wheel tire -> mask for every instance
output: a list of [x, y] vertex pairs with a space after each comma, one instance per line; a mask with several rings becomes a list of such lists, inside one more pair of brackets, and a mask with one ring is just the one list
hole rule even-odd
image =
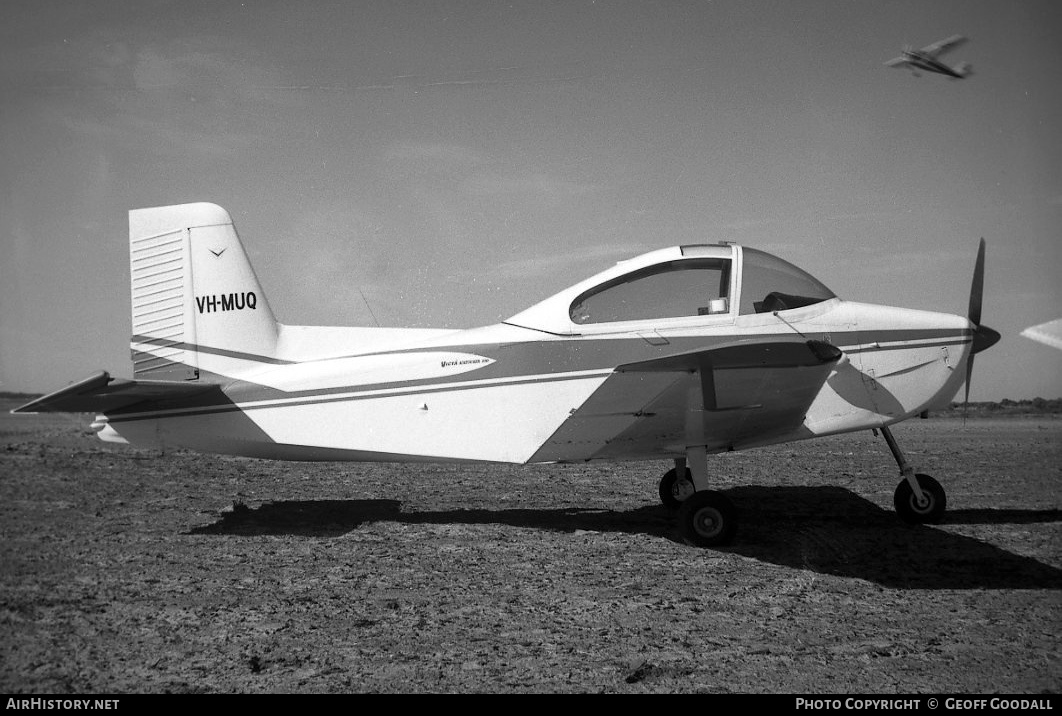
[[737, 526], [736, 510], [730, 500], [723, 494], [713, 491], [698, 491], [689, 497], [680, 504], [678, 519], [680, 532], [684, 541], [692, 546], [703, 547], [721, 546], [731, 542], [736, 532]]
[[685, 480], [679, 480], [676, 469], [671, 469], [661, 478], [659, 486], [659, 494], [662, 504], [670, 510], [677, 510], [686, 499], [696, 492], [693, 485], [691, 472], [688, 467], [685, 472]]
[[894, 503], [896, 511], [901, 520], [910, 524], [935, 524], [940, 522], [946, 510], [946, 494], [941, 485], [931, 476], [917, 473], [916, 478], [926, 500], [926, 504], [922, 505], [917, 504], [914, 492], [907, 480], [902, 480], [898, 485], [894, 494]]

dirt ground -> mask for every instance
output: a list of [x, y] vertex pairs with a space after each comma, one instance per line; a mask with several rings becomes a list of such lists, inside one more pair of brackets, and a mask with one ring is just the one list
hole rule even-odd
[[11, 416], [7, 400], [0, 408], [0, 693], [318, 692], [829, 693], [1058, 693], [1062, 685], [1062, 418], [910, 420], [894, 432], [918, 470], [935, 475], [949, 493], [947, 523], [932, 527], [903, 525], [893, 513], [892, 493], [900, 477], [883, 439], [863, 433], [713, 457], [716, 480], [742, 512], [736, 544], [723, 549], [697, 549], [680, 543], [670, 515], [657, 501], [657, 480], [670, 465], [654, 463], [525, 467], [274, 462], [145, 450], [99, 442], [88, 429], [89, 416]]

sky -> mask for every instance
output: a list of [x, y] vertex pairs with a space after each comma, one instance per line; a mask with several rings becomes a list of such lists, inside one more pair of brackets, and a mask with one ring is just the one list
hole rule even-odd
[[[288, 324], [465, 328], [494, 323], [625, 258], [674, 244], [734, 241], [775, 253], [807, 270], [848, 300], [966, 314], [978, 239], [987, 239], [983, 322], [1003, 333], [1002, 342], [977, 357], [971, 401], [1062, 397], [1062, 352], [1019, 335], [1028, 326], [1062, 317], [1062, 42], [1062, 4], [1054, 0], [806, 0], [499, 1], [3, 0], [0, 20], [0, 391], [48, 392], [101, 369], [129, 378], [128, 210], [208, 200], [228, 209], [279, 321]], [[957, 33], [970, 39], [944, 59], [971, 62], [974, 74], [962, 81], [883, 66], [906, 45], [919, 47]]]

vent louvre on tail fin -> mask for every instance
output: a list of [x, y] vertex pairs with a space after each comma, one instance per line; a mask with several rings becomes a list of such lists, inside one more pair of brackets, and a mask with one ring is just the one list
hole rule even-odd
[[152, 346], [151, 353], [133, 349], [132, 354], [134, 376], [138, 377], [191, 379], [196, 377], [196, 370], [188, 365], [186, 322], [187, 250], [187, 229], [180, 229], [162, 234], [132, 239], [130, 245], [132, 328], [134, 342], [147, 343]]

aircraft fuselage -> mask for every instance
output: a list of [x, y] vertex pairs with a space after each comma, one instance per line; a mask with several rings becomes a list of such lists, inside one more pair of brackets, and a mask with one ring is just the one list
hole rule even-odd
[[[109, 415], [109, 428], [134, 443], [160, 444], [209, 452], [284, 459], [431, 461], [469, 460], [519, 463], [605, 459], [658, 459], [683, 455], [690, 409], [704, 421], [704, 441], [710, 451], [729, 450], [884, 426], [949, 401], [962, 384], [973, 329], [964, 317], [832, 300], [777, 315], [760, 314], [706, 326], [651, 327], [586, 336], [557, 336], [507, 323], [435, 337], [401, 349], [262, 367], [224, 385], [224, 401], [174, 407], [140, 405]], [[771, 420], [761, 425], [761, 415], [778, 407], [747, 402], [764, 377], [743, 368], [720, 371], [715, 380], [717, 405], [688, 407], [686, 396], [697, 394], [696, 375], [678, 379], [674, 373], [617, 374], [616, 367], [749, 341], [788, 341], [798, 335], [837, 346], [844, 354], [813, 397], [802, 421], [783, 432], [770, 432]], [[610, 378], [617, 384], [607, 397], [592, 397]], [[787, 399], [780, 387], [769, 397], [783, 405]]]

